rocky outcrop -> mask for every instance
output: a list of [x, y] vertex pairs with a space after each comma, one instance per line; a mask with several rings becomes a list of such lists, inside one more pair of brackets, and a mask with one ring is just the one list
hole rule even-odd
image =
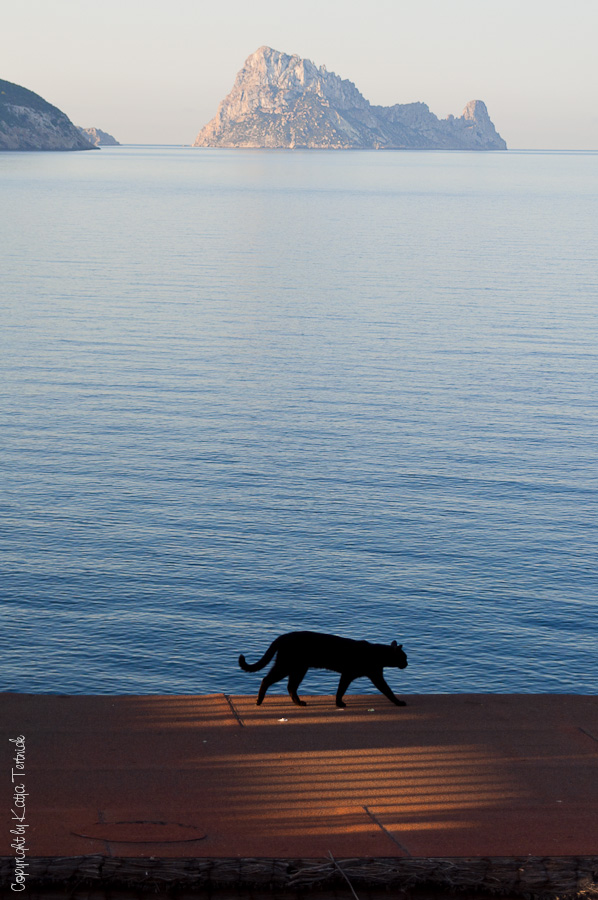
[[360, 149], [416, 149], [505, 150], [506, 143], [495, 130], [482, 100], [470, 101], [461, 116], [439, 120], [424, 103], [397, 104], [391, 107], [373, 106], [363, 97], [354, 84], [296, 55], [290, 56], [264, 46], [249, 57], [238, 74], [232, 90], [220, 104], [216, 116], [199, 132], [193, 147]]
[[0, 150], [21, 151], [42, 151], [85, 150], [94, 149], [90, 142], [85, 138], [64, 113], [44, 100], [32, 91], [7, 81], [0, 80]]
[[84, 128], [78, 125], [78, 129], [94, 147], [103, 146], [120, 146], [120, 143], [111, 135], [96, 127]]

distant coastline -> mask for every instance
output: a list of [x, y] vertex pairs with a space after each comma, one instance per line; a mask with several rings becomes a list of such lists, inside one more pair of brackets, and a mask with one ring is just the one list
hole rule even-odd
[[78, 126], [79, 130], [94, 147], [103, 146], [118, 146], [121, 144], [112, 135], [96, 127], [90, 127], [86, 128]]

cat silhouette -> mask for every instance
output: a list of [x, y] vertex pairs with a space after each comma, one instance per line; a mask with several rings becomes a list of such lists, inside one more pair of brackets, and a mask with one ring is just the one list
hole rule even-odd
[[307, 705], [297, 694], [298, 689], [309, 668], [326, 669], [341, 673], [336, 696], [336, 707], [344, 708], [343, 696], [353, 680], [360, 677], [368, 677], [375, 687], [397, 706], [405, 706], [406, 702], [396, 697], [384, 678], [383, 669], [388, 666], [403, 669], [407, 666], [407, 657], [401, 646], [395, 640], [389, 645], [371, 643], [364, 640], [356, 640], [308, 631], [286, 633], [275, 639], [260, 659], [253, 664], [247, 663], [244, 655], [239, 655], [239, 665], [244, 671], [253, 672], [262, 669], [276, 656], [274, 665], [262, 680], [257, 697], [257, 705], [261, 704], [269, 687], [288, 677], [288, 693], [295, 704], [302, 706]]

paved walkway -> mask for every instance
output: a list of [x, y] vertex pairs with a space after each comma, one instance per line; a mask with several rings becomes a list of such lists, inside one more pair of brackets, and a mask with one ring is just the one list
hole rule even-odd
[[294, 707], [287, 697], [268, 696], [259, 709], [253, 697], [199, 696], [54, 696], [0, 694], [1, 741], [3, 750], [2, 805], [6, 819], [0, 856], [11, 856], [11, 810], [15, 810], [11, 772], [16, 744], [8, 741], [24, 735], [24, 769], [15, 770], [15, 785], [24, 784], [29, 857], [59, 857], [95, 854], [117, 857], [183, 857], [376, 858], [570, 856], [598, 856], [598, 697], [550, 695], [447, 695], [407, 697], [407, 708], [396, 708], [380, 695], [347, 696], [348, 709], [337, 712], [330, 697], [309, 698], [306, 709]]

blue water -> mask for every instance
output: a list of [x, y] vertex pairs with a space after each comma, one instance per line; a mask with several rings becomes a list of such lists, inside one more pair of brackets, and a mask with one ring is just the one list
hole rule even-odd
[[[242, 673], [235, 662], [240, 651], [253, 659], [282, 631], [309, 628], [378, 641], [402, 640], [410, 668], [386, 675], [397, 692], [595, 692], [596, 682], [598, 339], [596, 245], [598, 155], [586, 153], [257, 152], [121, 147], [90, 153], [0, 154], [1, 458], [0, 544], [2, 632], [0, 690], [72, 693], [254, 693], [261, 676]], [[303, 693], [329, 693], [337, 681], [331, 674], [309, 673]]]

